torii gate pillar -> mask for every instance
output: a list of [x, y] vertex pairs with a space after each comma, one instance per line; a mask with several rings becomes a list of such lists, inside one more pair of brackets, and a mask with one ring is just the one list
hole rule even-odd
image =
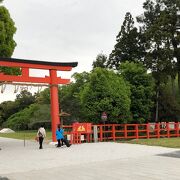
[[58, 85], [53, 81], [57, 78], [57, 74], [56, 70], [50, 70], [51, 84], [52, 84], [50, 88], [51, 102], [51, 115], [52, 121], [51, 119], [52, 133], [52, 141], [55, 142], [56, 140], [56, 133], [57, 125], [60, 124], [59, 110], [58, 93]]

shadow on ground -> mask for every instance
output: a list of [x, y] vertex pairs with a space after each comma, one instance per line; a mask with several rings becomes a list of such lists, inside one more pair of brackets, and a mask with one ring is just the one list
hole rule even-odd
[[1, 177], [0, 175], [0, 180], [10, 180], [6, 177]]
[[180, 151], [176, 151], [169, 153], [157, 154], [157, 156], [171, 157], [174, 158], [180, 158]]

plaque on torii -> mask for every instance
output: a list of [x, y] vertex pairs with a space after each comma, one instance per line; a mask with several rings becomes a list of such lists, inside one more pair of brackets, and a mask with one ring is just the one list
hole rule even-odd
[[[61, 79], [63, 78], [57, 76], [57, 71], [71, 71], [73, 67], [76, 67], [78, 63], [76, 62], [51, 62], [43, 61], [29, 60], [10, 58], [0, 58], [0, 66], [11, 67], [17, 67], [21, 69], [21, 75], [7, 75], [1, 72], [0, 73], [0, 82], [9, 83], [38, 83], [45, 84], [50, 86], [51, 102], [51, 117], [52, 135], [52, 139], [55, 143], [56, 139], [56, 134], [55, 134], [57, 126], [60, 122], [59, 113], [58, 90], [58, 84], [68, 84], [70, 81], [70, 79]], [[41, 77], [35, 77], [30, 76], [29, 71], [30, 69], [34, 69], [49, 70], [49, 76]]]

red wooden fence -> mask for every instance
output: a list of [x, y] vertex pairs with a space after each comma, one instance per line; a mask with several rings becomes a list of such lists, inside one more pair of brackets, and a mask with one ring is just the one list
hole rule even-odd
[[[171, 122], [167, 123], [163, 122], [161, 123], [157, 123], [137, 124], [113, 124], [97, 125], [98, 129], [98, 140], [101, 141], [105, 141], [110, 140], [114, 141], [119, 140], [136, 139], [140, 139], [145, 138], [143, 139], [155, 138], [159, 138], [164, 137], [168, 138], [173, 137], [180, 137], [180, 122], [174, 123], [176, 122]], [[72, 134], [72, 126], [64, 126], [65, 132], [67, 134]], [[93, 138], [93, 124], [92, 129], [92, 131], [90, 139], [92, 142]], [[85, 140], [87, 140], [87, 137], [85, 137]]]

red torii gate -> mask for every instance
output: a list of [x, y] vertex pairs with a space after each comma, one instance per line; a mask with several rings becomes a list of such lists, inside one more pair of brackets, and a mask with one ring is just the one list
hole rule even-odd
[[[0, 73], [0, 81], [2, 81], [6, 83], [20, 82], [25, 83], [41, 83], [50, 85], [51, 103], [51, 113], [52, 123], [51, 121], [52, 129], [52, 139], [55, 143], [56, 139], [56, 134], [55, 134], [57, 126], [60, 122], [59, 112], [58, 91], [58, 84], [68, 84], [70, 81], [70, 79], [61, 79], [61, 77], [57, 77], [57, 71], [71, 71], [73, 67], [76, 67], [78, 63], [76, 62], [67, 62], [69, 63], [63, 62], [59, 62], [61, 63], [55, 62], [37, 61], [33, 60], [29, 60], [10, 58], [0, 58], [0, 66], [13, 67], [17, 67], [21, 68], [21, 75], [15, 76], [17, 75], [7, 75], [1, 72]], [[41, 77], [31, 77], [29, 74], [29, 69], [38, 69], [49, 70], [49, 76]]]

